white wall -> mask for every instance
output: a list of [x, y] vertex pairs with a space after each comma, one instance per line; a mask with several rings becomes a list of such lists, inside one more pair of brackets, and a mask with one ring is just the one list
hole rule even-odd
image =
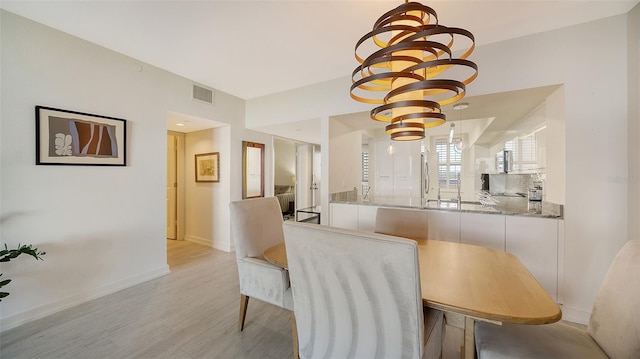
[[637, 101], [640, 97], [640, 57], [640, 5], [636, 5], [629, 14], [628, 31], [628, 44], [629, 48], [628, 59], [628, 83], [629, 89], [628, 98], [629, 112], [628, 116], [629, 120], [628, 135], [629, 151], [629, 178], [628, 182], [629, 190], [629, 237], [632, 239], [640, 239], [640, 101]]
[[[76, 304], [168, 273], [165, 232], [166, 228], [166, 158], [167, 114], [172, 111], [231, 124], [232, 134], [243, 134], [244, 101], [217, 91], [215, 107], [191, 100], [191, 81], [1, 10], [1, 44], [0, 199], [0, 240], [12, 247], [18, 243], [30, 243], [47, 252], [43, 262], [22, 258], [2, 265], [3, 278], [14, 279], [5, 289], [12, 294], [2, 301], [0, 312], [3, 330]], [[127, 119], [127, 167], [66, 166], [35, 166], [35, 127], [34, 108], [41, 105]], [[240, 198], [240, 171], [232, 172], [225, 168], [227, 179], [232, 185], [231, 197]], [[232, 158], [222, 158], [221, 163], [240, 159], [241, 144], [231, 139]]]
[[279, 185], [293, 185], [291, 178], [295, 176], [296, 158], [296, 148], [295, 143], [289, 141], [275, 140], [273, 141], [274, 147], [274, 184]]
[[[474, 96], [551, 85], [565, 84], [565, 88], [566, 168], [565, 219], [564, 278], [561, 279], [561, 294], [565, 319], [586, 323], [597, 291], [614, 256], [628, 238], [628, 184], [608, 180], [613, 176], [627, 177], [629, 165], [628, 128], [630, 120], [629, 98], [638, 99], [637, 88], [631, 92], [629, 82], [628, 27], [626, 14], [575, 26], [479, 47], [470, 58], [479, 65], [479, 78], [468, 86], [468, 96]], [[350, 99], [348, 93], [350, 80], [348, 76], [337, 80], [247, 101], [247, 125], [251, 126], [264, 121], [271, 123], [294, 121], [362, 111], [370, 109]], [[636, 7], [631, 26], [637, 39], [638, 16]], [[593, 51], [593, 43], [598, 43], [598, 51]], [[632, 220], [638, 221], [637, 210]]]
[[[231, 247], [228, 204], [231, 198], [230, 189], [230, 178], [229, 174], [230, 168], [230, 126], [223, 126], [212, 129], [187, 133], [185, 137], [186, 144], [185, 157], [185, 239], [207, 245], [221, 250], [230, 251]], [[195, 182], [195, 154], [219, 152], [220, 156], [220, 171], [221, 175], [220, 182]]]
[[546, 148], [545, 163], [547, 175], [543, 190], [545, 200], [553, 203], [566, 204], [566, 198], [565, 193], [567, 185], [566, 178], [566, 164], [567, 160], [566, 153], [566, 143], [565, 139], [567, 135], [566, 131], [565, 110], [565, 88], [561, 87], [549, 96], [545, 101], [545, 111], [547, 127], [545, 131], [545, 138]]
[[358, 194], [360, 194], [361, 184], [361, 172], [362, 156], [361, 152], [362, 144], [362, 136], [361, 132], [350, 127], [337, 120], [330, 120], [329, 153], [329, 189], [329, 193], [334, 193], [348, 191], [352, 191], [354, 187], [358, 189]]
[[322, 119], [329, 116], [361, 112], [371, 110], [371, 105], [360, 103], [351, 99], [349, 95], [349, 89], [351, 85], [351, 77], [346, 77], [275, 94], [246, 100], [246, 127], [251, 128], [298, 121], [316, 119]]

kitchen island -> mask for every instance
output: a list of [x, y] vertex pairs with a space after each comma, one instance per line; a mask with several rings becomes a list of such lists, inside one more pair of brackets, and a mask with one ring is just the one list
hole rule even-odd
[[558, 300], [559, 269], [563, 268], [559, 255], [559, 248], [563, 248], [564, 230], [564, 223], [561, 206], [543, 202], [537, 202], [535, 210], [530, 210], [528, 199], [523, 197], [497, 196], [498, 204], [484, 207], [479, 201], [461, 201], [460, 206], [456, 200], [423, 200], [419, 199], [382, 197], [356, 201], [334, 200], [330, 202], [329, 224], [334, 227], [347, 228], [370, 232], [374, 232], [377, 209], [381, 207], [398, 208], [419, 211], [427, 224], [429, 239], [471, 244], [506, 251], [516, 255], [547, 291], [554, 300]]

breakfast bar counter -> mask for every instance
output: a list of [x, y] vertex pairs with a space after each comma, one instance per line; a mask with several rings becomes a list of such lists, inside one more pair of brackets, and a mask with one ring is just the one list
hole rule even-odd
[[[462, 201], [459, 208], [457, 201], [429, 201], [407, 198], [373, 198], [363, 201], [332, 200], [329, 206], [328, 225], [335, 227], [353, 229], [368, 232], [374, 232], [378, 208], [396, 208], [418, 212], [416, 216], [427, 225], [425, 238], [444, 241], [476, 245], [508, 252], [517, 256], [547, 291], [553, 299], [557, 300], [560, 283], [558, 269], [563, 267], [558, 249], [562, 247], [562, 241], [564, 237], [564, 222], [561, 211], [557, 213], [548, 212], [543, 209], [528, 211], [528, 198], [500, 198], [496, 205], [484, 206], [477, 202], [468, 202]], [[546, 202], [536, 202], [544, 208]]]
[[549, 218], [562, 218], [563, 214], [563, 206], [549, 202], [543, 201], [529, 201], [526, 197], [512, 196], [489, 196], [484, 202], [478, 201], [469, 201], [463, 200], [459, 202], [454, 199], [441, 200], [407, 197], [373, 197], [351, 201], [347, 200], [332, 200], [331, 203], [337, 203], [374, 206], [379, 207], [389, 207], [434, 210], [509, 215]]

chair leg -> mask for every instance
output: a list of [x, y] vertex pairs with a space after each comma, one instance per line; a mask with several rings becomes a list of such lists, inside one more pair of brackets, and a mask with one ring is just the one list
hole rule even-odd
[[294, 311], [291, 311], [291, 320], [292, 334], [293, 356], [294, 359], [299, 359], [299, 348], [297, 330], [297, 326]]
[[240, 305], [239, 316], [238, 329], [239, 331], [243, 331], [246, 314], [249, 300], [250, 296], [242, 295], [241, 293], [240, 300]]

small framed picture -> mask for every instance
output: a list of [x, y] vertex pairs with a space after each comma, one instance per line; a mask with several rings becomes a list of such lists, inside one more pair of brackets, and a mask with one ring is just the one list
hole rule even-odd
[[211, 152], [213, 153], [195, 154], [195, 182], [220, 182], [219, 163], [219, 152]]
[[46, 107], [36, 105], [36, 165], [80, 165], [103, 166], [126, 166], [126, 120], [110, 117]]

